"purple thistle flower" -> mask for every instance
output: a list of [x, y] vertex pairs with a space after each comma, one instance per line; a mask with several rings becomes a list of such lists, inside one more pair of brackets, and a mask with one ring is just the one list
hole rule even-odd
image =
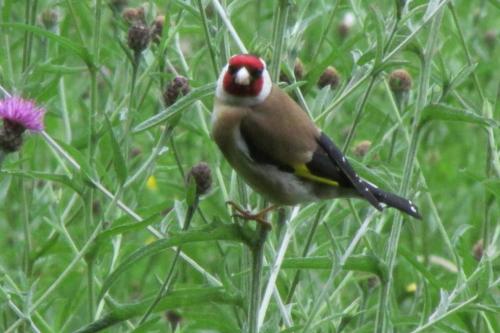
[[23, 131], [27, 129], [34, 132], [38, 132], [43, 131], [44, 127], [43, 120], [45, 112], [45, 109], [36, 106], [34, 102], [30, 100], [26, 100], [19, 97], [14, 96], [0, 100], [0, 118], [2, 118], [4, 122], [4, 126], [21, 127]]

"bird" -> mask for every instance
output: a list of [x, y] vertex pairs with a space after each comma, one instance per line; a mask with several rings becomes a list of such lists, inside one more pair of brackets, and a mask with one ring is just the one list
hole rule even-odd
[[[248, 54], [237, 54], [229, 58], [228, 62], [223, 68], [217, 81], [212, 116], [211, 136], [228, 162], [252, 189], [262, 195], [274, 205], [294, 205], [337, 198], [360, 198], [369, 202], [372, 206], [381, 211], [386, 206], [392, 207], [417, 219], [422, 219], [417, 206], [411, 201], [395, 194], [383, 190], [359, 176], [336, 144], [319, 128], [298, 104], [271, 80], [265, 61], [256, 55]], [[244, 217], [264, 223], [263, 214], [270, 209], [252, 215], [238, 207], [234, 202], [228, 202]]]

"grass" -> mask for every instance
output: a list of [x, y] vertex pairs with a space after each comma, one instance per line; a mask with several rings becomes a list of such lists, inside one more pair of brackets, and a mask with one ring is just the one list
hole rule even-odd
[[[500, 7], [497, 1], [409, 1], [401, 8], [401, 1], [166, 1], [128, 1], [130, 7], [144, 6], [148, 27], [157, 15], [166, 15], [161, 38], [136, 55], [127, 45], [128, 25], [114, 1], [0, 0], [1, 17], [0, 84], [4, 98], [11, 93], [32, 99], [47, 109], [44, 133], [27, 135], [21, 150], [3, 157], [0, 174], [0, 331], [5, 332], [248, 332], [500, 332], [500, 236], [499, 77], [498, 16]], [[298, 101], [322, 129], [344, 149], [358, 173], [384, 188], [410, 197], [419, 207], [424, 219], [417, 221], [388, 208], [381, 214], [362, 201], [342, 199], [288, 208], [272, 213], [273, 229], [268, 233], [233, 217], [225, 202], [231, 200], [256, 210], [267, 204], [237, 177], [210, 138], [210, 121], [216, 77], [230, 55], [242, 52], [257, 53], [267, 61], [273, 79], [286, 72], [292, 82], [280, 84]], [[212, 190], [198, 197], [185, 177], [198, 162], [206, 160], [212, 171]], [[406, 69], [414, 80], [404, 103], [390, 90], [389, 75], [395, 69]], [[180, 75], [188, 78], [192, 90], [168, 106], [161, 98], [173, 79]], [[327, 66], [334, 66], [342, 78], [340, 87], [319, 89], [315, 84]], [[305, 77], [294, 78], [294, 64], [297, 57], [304, 63]], [[355, 16], [355, 24], [341, 33], [342, 20], [348, 12]], [[372, 142], [367, 152], [355, 153], [361, 141]], [[50, 24], [51, 11], [56, 11], [57, 20]]]

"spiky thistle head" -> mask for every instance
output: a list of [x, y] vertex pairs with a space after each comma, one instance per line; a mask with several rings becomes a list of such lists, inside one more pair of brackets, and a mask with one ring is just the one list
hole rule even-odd
[[15, 96], [0, 100], [0, 116], [3, 120], [3, 127], [0, 127], [0, 149], [6, 153], [10, 153], [19, 150], [23, 142], [22, 134], [27, 130], [34, 132], [38, 132], [43, 131], [43, 118], [45, 113], [44, 109], [37, 106], [33, 101], [27, 100]]
[[35, 132], [43, 131], [44, 127], [43, 120], [45, 112], [45, 109], [37, 106], [34, 101], [28, 100], [15, 96], [0, 100], [0, 118], [2, 118], [4, 122], [4, 126], [19, 127], [22, 131], [29, 130]]

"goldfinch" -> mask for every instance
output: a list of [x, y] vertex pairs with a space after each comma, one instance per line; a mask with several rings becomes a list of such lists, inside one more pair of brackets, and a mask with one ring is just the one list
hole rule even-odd
[[226, 159], [235, 170], [252, 188], [276, 205], [292, 205], [340, 197], [355, 197], [364, 199], [380, 211], [386, 204], [416, 218], [421, 218], [417, 207], [409, 200], [383, 190], [359, 177], [340, 150], [313, 122], [297, 103], [272, 82], [264, 61], [258, 57], [247, 53], [232, 56], [218, 78], [213, 111], [211, 135]]

